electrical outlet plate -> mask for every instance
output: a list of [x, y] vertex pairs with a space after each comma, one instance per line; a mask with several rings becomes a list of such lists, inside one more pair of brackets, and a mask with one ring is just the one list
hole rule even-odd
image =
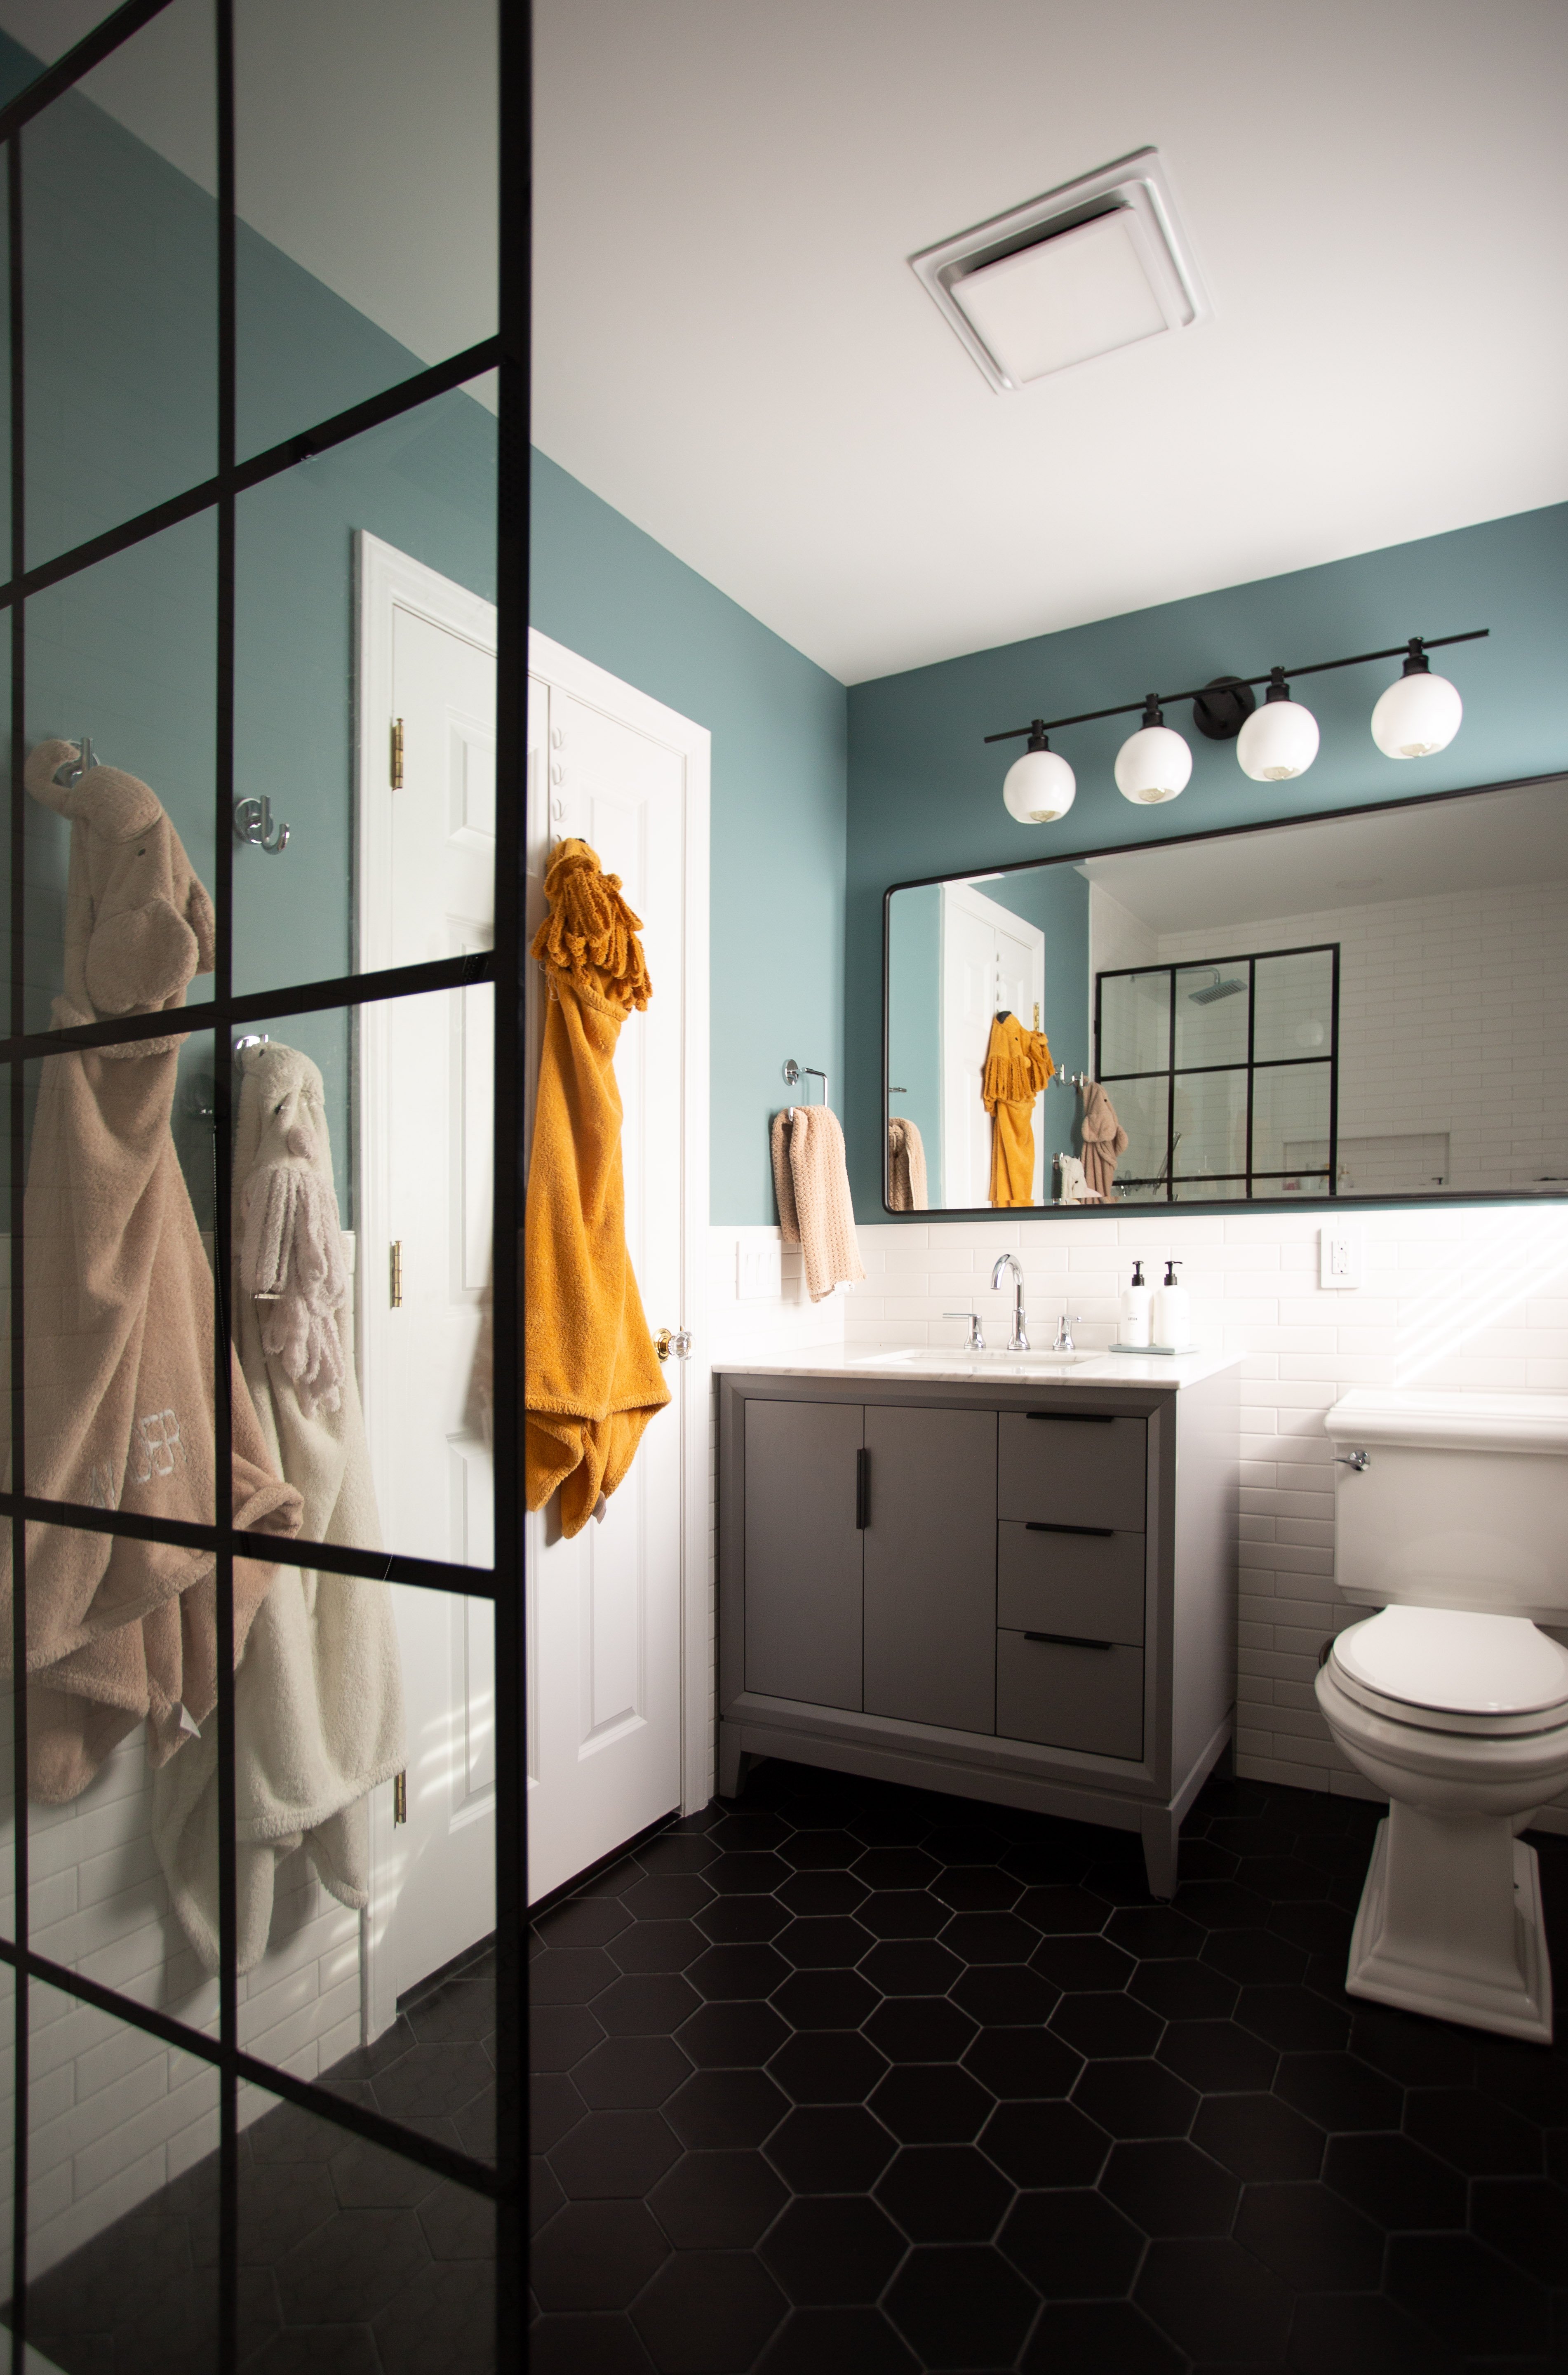
[[741, 1239], [737, 1243], [737, 1301], [759, 1300], [778, 1300], [782, 1295], [782, 1243], [776, 1239], [759, 1242]]
[[1319, 1233], [1320, 1258], [1320, 1286], [1326, 1290], [1354, 1290], [1362, 1285], [1363, 1258], [1362, 1237], [1340, 1228], [1323, 1227]]

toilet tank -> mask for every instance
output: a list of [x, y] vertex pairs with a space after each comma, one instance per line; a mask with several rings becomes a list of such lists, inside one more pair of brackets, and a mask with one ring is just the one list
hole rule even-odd
[[1324, 1421], [1335, 1452], [1336, 1571], [1338, 1589], [1351, 1601], [1375, 1605], [1404, 1603], [1513, 1614], [1560, 1626], [1568, 1621], [1568, 1396], [1357, 1388], [1334, 1404]]

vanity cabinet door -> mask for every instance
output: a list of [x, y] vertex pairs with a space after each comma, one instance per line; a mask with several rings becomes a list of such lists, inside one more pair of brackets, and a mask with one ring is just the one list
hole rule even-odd
[[862, 1532], [858, 1524], [865, 1416], [861, 1405], [757, 1399], [745, 1405], [745, 1686], [748, 1691], [857, 1711], [862, 1706]]
[[864, 1660], [866, 1712], [979, 1733], [996, 1730], [996, 1413], [988, 1412], [870, 1406], [864, 1412], [867, 1462]]

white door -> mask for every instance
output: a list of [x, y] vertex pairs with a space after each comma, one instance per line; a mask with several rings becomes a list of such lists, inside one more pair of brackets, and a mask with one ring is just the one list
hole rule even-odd
[[[396, 1552], [482, 1567], [493, 1563], [492, 1463], [474, 1387], [475, 1353], [489, 1280], [493, 991], [487, 986], [378, 1002], [360, 1010], [359, 1045], [360, 1366], [384, 1543]], [[495, 824], [494, 613], [491, 606], [367, 537], [360, 537], [360, 969], [430, 962], [492, 945]], [[366, 1927], [367, 2019], [371, 2036], [391, 2025], [399, 1994], [484, 1939], [494, 1927], [495, 1793], [492, 1613], [489, 1600], [394, 1586], [407, 1718], [406, 1821], [397, 1818], [389, 1789], [372, 1804], [373, 1889]]]
[[[651, 1329], [692, 1331], [695, 1356], [666, 1364], [673, 1401], [649, 1424], [631, 1470], [600, 1521], [564, 1542], [552, 1507], [529, 1520], [527, 1550], [529, 1650], [529, 1883], [531, 1898], [548, 1893], [661, 1817], [707, 1797], [706, 1482], [707, 1386], [700, 1306], [706, 1222], [706, 733], [540, 637], [531, 638], [530, 916], [544, 913], [542, 880], [555, 841], [572, 834], [589, 842], [639, 917], [654, 991], [648, 1010], [625, 1022], [615, 1063], [622, 1101], [628, 1247]], [[535, 1048], [542, 1031], [543, 992], [531, 982]], [[693, 1706], [683, 1736], [683, 1681]]]
[[[942, 1152], [945, 1202], [951, 1208], [984, 1207], [989, 1200], [992, 1124], [982, 1102], [982, 1081], [992, 1022], [1000, 1010], [1013, 1011], [1033, 1024], [1043, 998], [1043, 931], [987, 898], [970, 884], [944, 884], [939, 905], [940, 1060]], [[1033, 1200], [1042, 1202], [1045, 1153], [1037, 1106]]]

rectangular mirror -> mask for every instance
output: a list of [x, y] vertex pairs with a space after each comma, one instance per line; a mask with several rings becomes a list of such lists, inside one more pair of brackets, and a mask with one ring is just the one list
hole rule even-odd
[[1550, 779], [893, 888], [885, 897], [885, 1200], [889, 1211], [1140, 1205], [1563, 1195], [1568, 1189], [1568, 1068], [1560, 1050], [1560, 1019], [1568, 1005], [1568, 779]]

